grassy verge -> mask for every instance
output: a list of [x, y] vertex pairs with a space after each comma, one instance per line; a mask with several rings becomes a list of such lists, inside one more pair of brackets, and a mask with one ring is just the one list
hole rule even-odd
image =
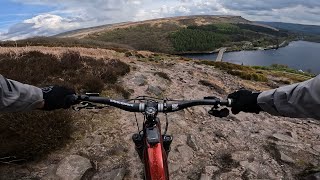
[[276, 71], [289, 72], [287, 73], [299, 74], [303, 76], [314, 77], [315, 75], [309, 72], [301, 72], [297, 70], [290, 68], [286, 65], [277, 64], [273, 64], [270, 66], [252, 66], [252, 68], [256, 69]]
[[246, 80], [250, 80], [266, 82], [271, 78], [276, 82], [282, 84], [289, 84], [299, 82], [301, 82], [309, 79], [315, 77], [315, 75], [308, 73], [301, 72], [293, 69], [291, 69], [284, 65], [259, 66], [246, 66], [234, 64], [226, 62], [204, 61], [196, 61], [197, 64], [203, 64], [215, 67], [227, 72], [229, 74], [234, 75]]
[[274, 64], [270, 66], [253, 66], [251, 67], [259, 71], [262, 71], [264, 74], [274, 76], [274, 77], [285, 78], [287, 79], [287, 82], [284, 82], [284, 84], [290, 84], [290, 82], [299, 82], [307, 80], [311, 78], [315, 77], [315, 75], [311, 73], [307, 72], [301, 72], [297, 70], [289, 68], [287, 65]]
[[204, 61], [198, 61], [195, 63], [199, 64], [203, 64], [215, 67], [225, 71], [229, 74], [234, 75], [246, 80], [262, 81], [265, 82], [268, 80], [266, 76], [264, 74], [260, 74], [252, 68], [251, 67], [234, 64], [225, 62]]
[[[99, 60], [89, 57], [80, 56], [79, 52], [66, 52], [59, 58], [50, 54], [46, 54], [36, 51], [19, 54], [0, 54], [0, 71], [3, 76], [25, 83], [41, 87], [49, 85], [64, 85], [76, 89], [77, 93], [86, 92], [91, 92], [112, 91], [116, 95], [126, 98], [130, 97], [130, 92], [117, 83], [118, 78], [122, 77], [130, 71], [129, 65], [118, 60], [113, 59]], [[70, 111], [66, 110], [48, 112], [38, 111], [23, 113], [0, 113], [0, 158], [5, 158], [4, 161], [8, 160], [17, 159], [24, 161], [31, 159], [36, 159], [50, 152], [62, 147], [69, 141], [74, 128], [73, 123], [78, 117]]]
[[83, 39], [67, 38], [45, 37], [33, 37], [35, 38], [30, 38], [22, 40], [14, 41], [1, 41], [0, 43], [0, 47], [19, 47], [36, 46], [57, 47], [77, 47], [92, 48], [96, 48], [111, 49], [116, 51], [121, 52], [127, 51], [127, 49], [133, 49], [133, 47], [127, 45], [115, 43], [116, 42], [107, 42], [91, 39]]

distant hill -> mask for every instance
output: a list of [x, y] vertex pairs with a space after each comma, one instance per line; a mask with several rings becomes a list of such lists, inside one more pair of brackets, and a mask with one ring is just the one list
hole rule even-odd
[[86, 40], [111, 43], [122, 44], [132, 47], [138, 50], [147, 50], [157, 52], [161, 52], [173, 54], [203, 52], [211, 52], [221, 47], [228, 47], [232, 50], [251, 49], [262, 47], [274, 46], [288, 38], [288, 34], [268, 25], [252, 22], [239, 16], [220, 16], [206, 15], [204, 16], [187, 16], [166, 18], [156, 19], [138, 22], [128, 22], [108, 25], [77, 30], [56, 35], [53, 37], [64, 38], [74, 38]]
[[245, 19], [240, 16], [219, 16], [208, 15], [204, 15], [200, 16], [186, 16], [174, 17], [155, 19], [136, 22], [122, 22], [124, 23], [111, 24], [81, 29], [65, 32], [54, 36], [57, 37], [62, 37], [60, 38], [71, 37], [82, 38], [90, 34], [97, 32], [101, 32], [116, 29], [126, 28], [130, 27], [144, 24], [157, 25], [165, 23], [169, 23], [176, 24], [177, 26], [200, 25], [216, 23], [251, 23], [251, 22]]
[[257, 23], [268, 25], [276, 28], [290, 31], [301, 34], [308, 35], [320, 35], [320, 26], [315, 25], [311, 25], [295, 24], [291, 23], [275, 22], [268, 22], [258, 21]]

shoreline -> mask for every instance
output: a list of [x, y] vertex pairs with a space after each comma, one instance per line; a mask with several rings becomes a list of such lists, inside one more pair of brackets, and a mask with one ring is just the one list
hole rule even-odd
[[[318, 65], [318, 53], [317, 49], [319, 49], [320, 43], [316, 43], [307, 41], [299, 40], [291, 41], [290, 40], [290, 44], [284, 48], [279, 48], [278, 50], [274, 50], [258, 51], [254, 50], [250, 51], [248, 50], [237, 52], [228, 53], [224, 54], [223, 61], [237, 64], [241, 64], [253, 66], [269, 66], [273, 64], [278, 64], [287, 65], [293, 69], [300, 70], [306, 72], [310, 72], [314, 74], [320, 74], [320, 69]], [[187, 55], [183, 57], [199, 60], [215, 61], [217, 58], [217, 54], [196, 54], [194, 55]]]
[[[231, 52], [248, 51], [264, 50], [268, 50], [282, 48], [287, 46], [292, 42], [295, 40], [284, 40], [279, 46], [273, 45], [272, 45], [265, 47], [257, 47], [247, 48], [237, 49], [233, 49], [230, 47], [225, 47], [228, 49], [224, 52]], [[174, 53], [176, 55], [189, 55], [206, 54], [213, 54], [218, 53], [220, 49], [223, 48], [222, 46], [221, 48], [217, 49], [216, 49], [212, 51], [192, 51], [188, 52]]]

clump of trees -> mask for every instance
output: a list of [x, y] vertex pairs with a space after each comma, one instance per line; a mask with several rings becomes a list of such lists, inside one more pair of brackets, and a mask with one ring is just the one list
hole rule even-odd
[[223, 43], [227, 41], [227, 37], [225, 35], [218, 33], [196, 29], [181, 29], [171, 35], [171, 40], [176, 51], [180, 52], [191, 51], [209, 51], [220, 47], [224, 44]]
[[244, 41], [249, 41], [253, 43], [253, 45], [258, 47], [262, 46], [275, 45], [279, 42], [278, 37], [287, 37], [287, 33], [280, 31], [276, 31], [272, 29], [265, 27], [248, 24], [240, 24], [220, 23], [217, 24], [202, 25], [200, 26], [192, 25], [174, 32], [170, 36], [171, 41], [176, 51], [181, 52], [208, 51], [212, 51], [223, 46], [237, 46], [243, 44]]

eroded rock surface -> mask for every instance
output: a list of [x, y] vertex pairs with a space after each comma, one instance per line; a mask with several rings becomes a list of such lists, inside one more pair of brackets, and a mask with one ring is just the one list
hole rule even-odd
[[78, 155], [72, 155], [65, 157], [59, 164], [57, 168], [56, 175], [62, 180], [80, 180], [87, 170], [91, 169], [93, 167], [92, 166], [89, 159], [82, 157]]

